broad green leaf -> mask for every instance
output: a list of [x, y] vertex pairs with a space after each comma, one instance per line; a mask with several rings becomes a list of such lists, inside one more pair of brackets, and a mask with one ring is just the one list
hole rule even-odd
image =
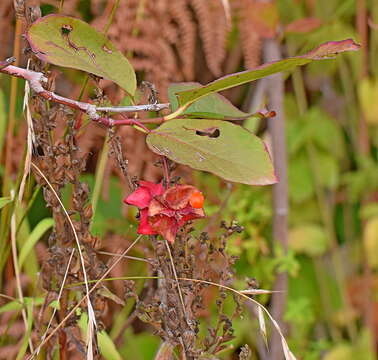
[[[224, 96], [214, 93], [202, 98], [190, 105], [182, 114], [194, 118], [228, 119], [243, 119], [251, 117], [254, 114], [245, 113], [237, 108], [227, 99]], [[172, 111], [175, 111], [178, 107], [177, 97], [174, 95], [178, 92], [200, 88], [203, 86], [199, 83], [193, 82], [189, 82], [185, 83], [175, 83], [170, 85], [168, 89], [168, 96], [171, 106]]]
[[207, 171], [215, 174], [228, 181], [243, 183], [253, 185], [266, 185], [277, 182], [269, 154], [262, 140], [241, 127], [225, 121], [219, 120], [195, 119], [177, 119], [166, 122], [147, 136], [147, 143], [150, 149], [159, 155], [163, 155], [174, 161], [191, 167], [195, 169]]
[[19, 267], [21, 268], [28, 255], [35, 245], [45, 232], [53, 226], [54, 222], [52, 218], [45, 218], [38, 223], [30, 234], [29, 236], [22, 247], [22, 248], [19, 255]]
[[110, 291], [107, 287], [104, 286], [99, 289], [98, 290], [98, 294], [113, 301], [118, 304], [122, 306], [125, 306], [125, 302], [115, 294]]
[[178, 101], [180, 108], [184, 109], [195, 101], [207, 95], [240, 85], [283, 71], [287, 71], [299, 66], [307, 64], [314, 60], [327, 59], [332, 58], [340, 52], [351, 51], [356, 51], [361, 47], [351, 39], [347, 39], [347, 40], [328, 42], [321, 45], [315, 49], [304, 55], [289, 58], [264, 64], [252, 70], [245, 71], [225, 76], [202, 87], [192, 90], [181, 91], [177, 93]]
[[7, 205], [8, 203], [12, 202], [12, 199], [9, 197], [1, 197], [0, 200], [0, 209]]
[[[103, 330], [97, 332], [97, 339], [100, 352], [103, 357], [107, 360], [123, 360], [117, 349], [114, 343], [107, 333]], [[88, 325], [88, 314], [84, 312], [80, 315], [78, 322], [77, 322], [82, 334], [83, 339], [86, 341]]]
[[100, 352], [105, 359], [108, 360], [122, 360], [121, 356], [117, 350], [116, 346], [112, 340], [107, 333], [103, 330], [97, 333], [97, 339]]
[[42, 60], [57, 65], [82, 70], [113, 81], [133, 96], [136, 89], [136, 78], [134, 70], [128, 61], [119, 50], [118, 51], [108, 38], [83, 21], [75, 18], [61, 15], [52, 14], [41, 18], [34, 22], [27, 32], [26, 37], [33, 51], [38, 58]]

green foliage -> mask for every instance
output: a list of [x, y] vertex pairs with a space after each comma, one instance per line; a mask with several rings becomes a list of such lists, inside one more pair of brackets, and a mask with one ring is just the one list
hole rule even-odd
[[234, 74], [228, 75], [200, 88], [196, 88], [195, 90], [189, 90], [181, 91], [177, 93], [178, 100], [180, 107], [185, 107], [197, 100], [212, 93], [221, 91], [266, 77], [275, 73], [291, 70], [296, 67], [307, 64], [314, 60], [327, 59], [332, 58], [338, 53], [346, 51], [355, 51], [359, 49], [359, 46], [350, 39], [337, 42], [329, 42], [321, 45], [317, 48], [304, 55], [273, 62], [261, 66], [252, 70], [242, 72]]
[[12, 199], [8, 197], [1, 197], [0, 200], [0, 209], [2, 208], [11, 202], [12, 202]]
[[44, 218], [37, 224], [23, 244], [21, 250], [19, 254], [19, 265], [20, 269], [22, 267], [30, 252], [46, 231], [50, 229], [54, 224], [54, 222], [52, 218]]
[[81, 20], [70, 17], [55, 14], [42, 17], [32, 25], [27, 33], [27, 38], [31, 46], [37, 57], [44, 61], [57, 65], [82, 70], [113, 81], [133, 96], [136, 89], [136, 78], [134, 70], [126, 58], [114, 46], [107, 38], [85, 22]]
[[103, 330], [97, 333], [97, 339], [99, 348], [101, 353], [106, 360], [121, 360], [122, 358], [117, 349], [115, 345], [107, 333]]
[[254, 185], [265, 185], [275, 183], [276, 179], [268, 152], [261, 140], [241, 127], [228, 122], [217, 120], [187, 119], [176, 119], [165, 123], [147, 135], [147, 143], [150, 149], [160, 155], [166, 156], [172, 160], [182, 164], [188, 165], [195, 169], [212, 172], [226, 180]]
[[[190, 105], [182, 114], [194, 118], [201, 118], [220, 119], [222, 120], [227, 119], [231, 120], [248, 118], [253, 115], [241, 111], [233, 105], [230, 101], [220, 94], [214, 93], [202, 98]], [[168, 89], [168, 95], [172, 111], [175, 111], [178, 107], [178, 101], [175, 95], [177, 92], [196, 89], [202, 87], [202, 85], [198, 83], [193, 83], [188, 82], [184, 83], [179, 83], [171, 84]]]
[[307, 254], [307, 255], [315, 257], [315, 256], [319, 256], [325, 253], [328, 247], [328, 241], [327, 236], [323, 228], [316, 224], [302, 224], [302, 225], [292, 228], [289, 233], [289, 247], [297, 253]]

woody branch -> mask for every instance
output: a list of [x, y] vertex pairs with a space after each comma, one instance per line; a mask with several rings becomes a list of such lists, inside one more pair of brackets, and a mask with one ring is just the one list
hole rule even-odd
[[170, 103], [137, 105], [133, 106], [115, 107], [98, 107], [92, 104], [66, 98], [44, 88], [42, 84], [46, 84], [48, 80], [43, 73], [34, 71], [11, 65], [16, 60], [12, 57], [0, 62], [0, 72], [26, 80], [35, 94], [47, 100], [61, 104], [86, 113], [91, 120], [109, 127], [124, 125], [152, 124], [153, 123], [158, 124], [163, 122], [164, 118], [142, 119], [135, 120], [126, 118], [120, 120], [116, 120], [109, 117], [102, 116], [100, 112], [126, 113], [130, 113], [146, 111], [158, 111], [169, 108]]

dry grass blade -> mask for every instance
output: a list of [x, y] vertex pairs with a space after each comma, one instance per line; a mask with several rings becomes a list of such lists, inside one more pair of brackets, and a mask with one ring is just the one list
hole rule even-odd
[[[59, 303], [64, 287], [64, 286], [68, 273], [71, 263], [75, 250], [76, 249], [73, 249], [70, 255], [65, 272], [63, 279], [58, 295], [57, 300], [56, 298], [57, 303]], [[54, 309], [49, 321], [49, 322], [45, 331], [41, 338], [42, 342], [44, 340], [48, 332], [55, 315], [57, 310], [57, 307], [54, 307]], [[36, 354], [38, 354], [41, 348], [41, 345], [39, 345], [36, 350]]]
[[[23, 197], [27, 176], [29, 175], [31, 166], [32, 152], [33, 143], [35, 139], [33, 124], [31, 113], [29, 105], [30, 90], [30, 86], [28, 81], [26, 81], [25, 84], [23, 104], [23, 110], [25, 113], [27, 124], [27, 149], [25, 158], [24, 171], [22, 179], [20, 185], [18, 195], [18, 201], [21, 202]], [[30, 58], [27, 65], [27, 69], [29, 70]]]
[[[40, 348], [54, 336], [55, 334], [65, 323], [76, 311], [79, 307], [84, 301], [101, 283], [106, 277], [122, 259], [133, 247], [140, 239], [143, 235], [139, 235], [132, 243], [114, 262], [105, 272], [102, 277], [97, 280], [94, 285], [89, 291], [89, 293], [80, 300], [71, 310], [65, 317], [54, 329], [38, 346]], [[35, 351], [28, 360], [32, 360], [37, 355]]]
[[[20, 276], [20, 270], [18, 264], [17, 248], [16, 235], [16, 207], [15, 207], [12, 214], [11, 219], [11, 246], [13, 262], [16, 281], [16, 285], [19, 299], [22, 304], [24, 304], [24, 300], [21, 283]], [[24, 306], [21, 311], [22, 316], [25, 326], [25, 331], [28, 332], [28, 321], [26, 312]], [[29, 347], [31, 352], [33, 352], [33, 345], [31, 339], [29, 339]], [[14, 201], [14, 190], [11, 190], [11, 197]]]
[[115, 253], [111, 252], [103, 251], [97, 251], [97, 253], [110, 256], [119, 257], [123, 257], [124, 259], [128, 259], [133, 260], [145, 262], [149, 263], [149, 261], [147, 259], [139, 257], [131, 256], [123, 256], [120, 254]]
[[258, 306], [257, 309], [258, 319], [259, 323], [260, 331], [262, 335], [266, 346], [268, 347], [267, 336], [266, 326], [265, 321], [264, 314], [261, 308], [261, 307]]
[[[261, 309], [262, 315], [265, 311], [265, 313], [269, 318], [279, 334], [281, 338], [282, 347], [286, 360], [296, 360], [296, 358], [290, 350], [283, 334], [279, 325], [269, 312], [264, 306], [254, 299], [246, 295], [239, 291], [227, 286], [219, 284], [209, 281], [196, 279], [186, 278], [179, 278], [180, 280], [184, 280], [203, 283], [223, 288], [237, 294], [251, 302]], [[261, 323], [260, 326], [261, 328]]]
[[240, 293], [247, 295], [254, 295], [269, 294], [283, 292], [281, 291], [268, 290], [262, 289], [249, 289], [245, 290], [241, 290]]
[[[254, 299], [247, 295], [241, 291], [235, 289], [221, 284], [210, 281], [205, 280], [182, 277], [178, 277], [177, 279], [183, 281], [189, 281], [193, 282], [206, 284], [218, 287], [230, 291], [251, 302], [258, 308], [261, 310], [262, 315], [265, 313], [271, 321], [273, 325], [276, 329], [280, 336], [283, 350], [286, 360], [296, 360], [296, 358], [290, 350], [286, 341], [279, 325], [269, 312], [264, 306]], [[118, 277], [107, 279], [107, 281], [114, 280], [124, 280], [147, 279], [163, 279], [162, 277], [156, 276], [131, 276], [127, 277]], [[76, 284], [71, 284], [75, 286], [80, 285], [83, 283], [78, 283]], [[104, 275], [99, 281], [105, 279]], [[265, 325], [265, 319], [264, 322]]]
[[[45, 181], [56, 198], [63, 210], [72, 229], [75, 239], [78, 250], [85, 283], [86, 291], [88, 315], [88, 330], [91, 335], [93, 335], [93, 327], [96, 327], [96, 320], [94, 314], [93, 307], [89, 295], [89, 291], [88, 280], [86, 272], [84, 260], [79, 239], [77, 233], [70, 217], [68, 213], [58, 195], [53, 187], [49, 181], [43, 173], [38, 167], [38, 166], [31, 162], [31, 164]], [[88, 336], [87, 360], [89, 360], [93, 358], [92, 348], [91, 344], [93, 339]]]
[[169, 255], [170, 260], [172, 267], [172, 269], [177, 286], [178, 294], [179, 292], [180, 301], [182, 306], [186, 321], [188, 322], [188, 319], [185, 307], [185, 305], [181, 289], [178, 279], [176, 270], [171, 252], [169, 245], [167, 240], [165, 240], [166, 247]]
[[224, 8], [226, 20], [228, 30], [231, 30], [232, 25], [231, 16], [231, 12], [229, 0], [221, 0], [222, 4]]

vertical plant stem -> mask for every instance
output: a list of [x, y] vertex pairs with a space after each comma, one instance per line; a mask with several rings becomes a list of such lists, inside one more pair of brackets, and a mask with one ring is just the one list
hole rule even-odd
[[[4, 173], [2, 177], [3, 181], [2, 188], [2, 196], [9, 196], [12, 188], [11, 167], [14, 133], [16, 122], [16, 107], [17, 97], [18, 79], [12, 77], [11, 79], [9, 105], [8, 122], [7, 127], [4, 158], [0, 153], [0, 158], [4, 159]], [[11, 224], [11, 217], [14, 210], [14, 203], [12, 203], [7, 205], [2, 209], [1, 214], [0, 243], [0, 248], [2, 256], [4, 260], [0, 261], [0, 275], [9, 255], [9, 244], [8, 240], [9, 236], [9, 231]], [[15, 30], [13, 46], [13, 55], [16, 59], [14, 65], [18, 67], [21, 43], [22, 23], [21, 19], [16, 18]], [[2, 285], [2, 275], [0, 278], [0, 289]]]
[[362, 61], [362, 65], [360, 68], [360, 73], [361, 77], [365, 77], [368, 73], [368, 61], [369, 63], [368, 54], [368, 34], [367, 15], [366, 0], [356, 0], [356, 28], [359, 36], [359, 40], [361, 45]]
[[61, 13], [63, 9], [64, 4], [64, 0], [60, 0], [60, 2], [58, 12]]
[[91, 200], [93, 214], [90, 229], [92, 228], [93, 223], [95, 216], [97, 208], [98, 201], [100, 196], [106, 167], [108, 157], [109, 149], [109, 135], [108, 132], [105, 138], [103, 146], [101, 151], [100, 158], [97, 165], [95, 177], [95, 183], [93, 191], [92, 202]]
[[[276, 74], [267, 78], [267, 91], [269, 102], [269, 108], [276, 110], [276, 117], [269, 120], [268, 126], [272, 139], [272, 148], [275, 171], [280, 181], [273, 186], [273, 241], [279, 243], [286, 255], [288, 243], [288, 192], [286, 140], [284, 110], [283, 104], [284, 88], [284, 82], [282, 74]], [[271, 303], [271, 313], [280, 325], [283, 332], [285, 335], [285, 327], [283, 323], [283, 316], [286, 303], [286, 292], [288, 284], [288, 278], [287, 273], [279, 273], [274, 284], [274, 290], [284, 291], [281, 293], [273, 293]], [[270, 39], [264, 41], [263, 48], [263, 54], [265, 62], [281, 59], [281, 53], [279, 44], [276, 40]], [[283, 355], [280, 335], [274, 330], [271, 338], [270, 347], [271, 351], [270, 355], [270, 359], [275, 360], [283, 359]]]
[[[360, 68], [360, 72], [359, 76], [360, 80], [365, 79], [368, 75], [369, 56], [368, 53], [369, 49], [368, 44], [368, 34], [367, 15], [366, 0], [356, 0], [356, 26], [359, 37], [361, 43], [362, 57], [362, 64]], [[370, 146], [369, 141], [368, 127], [363, 112], [359, 112], [358, 133], [359, 145], [360, 151], [364, 154], [368, 154]]]
[[166, 248], [168, 253], [172, 268], [172, 272], [176, 281], [177, 289], [181, 303], [182, 307], [182, 310], [186, 320], [188, 323], [188, 317], [186, 312], [184, 300], [181, 289], [178, 279], [176, 270], [174, 262], [170, 248], [169, 244], [167, 240], [165, 240], [165, 242]]
[[114, 16], [119, 5], [120, 0], [115, 0], [114, 5], [113, 5], [111, 13], [108, 19], [108, 21], [103, 30], [104, 35], [106, 35], [113, 21], [114, 17]]
[[[18, 79], [12, 76], [11, 81], [9, 104], [9, 108], [8, 125], [6, 137], [5, 162], [5, 167], [3, 179], [4, 179], [3, 186], [3, 194], [5, 195], [9, 194], [11, 181], [10, 177], [11, 171], [11, 164], [13, 147], [13, 143], [14, 133], [16, 121], [16, 105], [17, 99]], [[22, 21], [17, 18], [16, 22], [14, 40], [14, 44], [13, 55], [16, 59], [14, 65], [17, 66], [19, 65], [19, 58], [21, 43]]]
[[[103, 183], [106, 166], [109, 152], [109, 134], [108, 132], [105, 138], [99, 161], [96, 169], [94, 191], [93, 189], [92, 205], [92, 209], [93, 213], [92, 220], [90, 226], [91, 230], [95, 216], [96, 211], [98, 202], [100, 196]], [[108, 21], [103, 30], [104, 36], [108, 31], [114, 18], [115, 13], [119, 5], [119, 0], [116, 0], [114, 3], [111, 14]], [[88, 82], [88, 75], [86, 81], [82, 89], [83, 90], [80, 95], [81, 97], [83, 94], [83, 92]]]
[[[370, 349], [376, 358], [377, 352], [375, 342], [375, 335], [374, 314], [373, 310], [374, 306], [373, 298], [373, 294], [371, 290], [371, 285], [373, 282], [373, 272], [366, 257], [366, 253], [363, 252], [364, 256], [363, 261], [363, 277], [364, 307], [363, 318], [364, 324], [369, 331], [370, 339]], [[356, 25], [362, 48], [362, 66], [360, 72], [360, 78], [362, 80], [368, 76], [369, 72], [369, 53], [368, 34], [367, 13], [366, 0], [357, 0], [356, 5]], [[359, 117], [359, 149], [355, 149], [364, 156], [369, 156], [370, 149], [369, 128], [363, 113], [360, 108]], [[373, 17], [377, 18], [377, 14], [374, 14], [377, 10], [377, 2], [373, 1]], [[362, 205], [367, 204], [369, 201], [367, 193], [362, 200]], [[362, 226], [364, 230], [366, 224], [362, 220]], [[373, 37], [371, 41], [375, 41]]]
[[[372, 29], [370, 33], [370, 45], [369, 49], [370, 61], [370, 70], [377, 79], [378, 75], [378, 30], [374, 29]], [[378, 23], [378, 2], [376, 1], [371, 4], [371, 18], [373, 23], [376, 24]]]

